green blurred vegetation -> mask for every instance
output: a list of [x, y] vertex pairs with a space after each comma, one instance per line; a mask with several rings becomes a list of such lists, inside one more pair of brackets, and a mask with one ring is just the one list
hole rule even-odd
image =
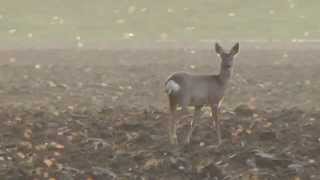
[[[0, 7], [0, 38], [3, 43], [70, 43], [83, 42], [102, 43], [106, 41], [128, 39], [139, 41], [151, 41], [163, 39], [174, 40], [224, 39], [272, 39], [289, 40], [295, 38], [312, 39], [320, 37], [320, 23], [316, 20], [320, 15], [320, 0], [271, 0], [267, 1], [247, 0], [163, 0], [159, 1], [143, 0], [31, 0], [20, 1], [16, 0], [2, 0]], [[81, 40], [76, 40], [79, 35]]]

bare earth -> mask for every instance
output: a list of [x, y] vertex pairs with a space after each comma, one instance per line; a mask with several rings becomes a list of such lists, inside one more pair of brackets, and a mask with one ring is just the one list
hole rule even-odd
[[222, 115], [224, 144], [220, 147], [216, 147], [216, 138], [214, 130], [209, 127], [210, 122], [208, 110], [204, 109], [204, 114], [199, 123], [190, 145], [183, 144], [184, 136], [189, 127], [188, 123], [191, 117], [187, 117], [179, 122], [179, 137], [181, 144], [175, 146], [169, 145], [167, 132], [168, 110], [167, 101], [163, 88], [163, 83], [170, 74], [176, 71], [187, 71], [197, 73], [218, 73], [218, 58], [209, 48], [189, 46], [185, 48], [130, 48], [71, 50], [0, 50], [0, 97], [2, 101], [0, 108], [0, 176], [6, 179], [45, 179], [54, 178], [58, 180], [97, 179], [145, 179], [182, 180], [195, 179], [275, 180], [320, 179], [320, 124], [319, 87], [320, 49], [315, 45], [308, 47], [294, 47], [290, 45], [266, 47], [262, 45], [245, 46], [237, 58], [233, 77], [224, 102]]

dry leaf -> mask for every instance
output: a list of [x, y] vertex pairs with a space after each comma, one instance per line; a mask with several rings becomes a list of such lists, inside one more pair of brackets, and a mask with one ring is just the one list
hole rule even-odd
[[271, 15], [275, 14], [275, 11], [273, 10], [269, 10], [269, 14]]
[[77, 45], [78, 48], [82, 48], [84, 45], [82, 42], [78, 42]]
[[124, 39], [130, 39], [134, 37], [136, 35], [132, 33], [124, 33], [123, 36]]
[[63, 169], [63, 165], [59, 163], [56, 163], [56, 166], [58, 170], [62, 170]]
[[271, 122], [267, 122], [267, 123], [263, 125], [263, 127], [268, 128], [272, 126], [272, 123]]
[[13, 34], [16, 33], [17, 30], [15, 29], [11, 29], [7, 32], [9, 32], [9, 34]]
[[64, 145], [60, 144], [57, 144], [55, 147], [58, 149], [64, 149]]
[[160, 165], [161, 161], [162, 160], [152, 158], [152, 159], [147, 160], [144, 165], [144, 169], [147, 170], [152, 168], [157, 167]]
[[44, 172], [43, 175], [44, 178], [48, 178], [49, 177], [49, 173], [48, 172]]
[[130, 6], [128, 9], [128, 13], [131, 14], [135, 12], [136, 11], [136, 7], [134, 6]]
[[24, 159], [26, 157], [25, 154], [21, 153], [23, 152], [18, 152], [17, 155], [19, 157], [22, 159]]
[[167, 11], [169, 13], [173, 13], [175, 11], [171, 8], [168, 8]]
[[54, 142], [52, 142], [51, 141], [50, 146], [57, 149], [64, 149], [64, 145]]
[[39, 167], [38, 166], [35, 170], [36, 175], [40, 176], [42, 174], [43, 168]]
[[294, 180], [301, 180], [301, 178], [297, 176], [295, 176], [291, 179]]
[[54, 163], [53, 160], [49, 159], [45, 159], [43, 162], [47, 167], [51, 167]]
[[54, 152], [54, 156], [61, 156], [61, 153], [57, 152]]
[[35, 67], [35, 69], [40, 69], [41, 67], [41, 65], [40, 64], [36, 64]]
[[31, 139], [32, 137], [32, 130], [30, 129], [26, 129], [24, 132], [24, 137], [27, 139]]
[[246, 132], [248, 134], [252, 134], [252, 130], [251, 129], [247, 129]]
[[11, 63], [12, 63], [16, 62], [16, 58], [12, 57], [9, 59], [10, 64]]
[[28, 38], [32, 38], [33, 36], [33, 34], [32, 33], [28, 33], [27, 36]]
[[94, 178], [90, 176], [85, 179], [87, 180], [94, 180]]
[[168, 38], [168, 34], [164, 32], [160, 34], [160, 38], [163, 40], [167, 40]]
[[229, 15], [227, 16], [234, 17], [236, 14], [232, 12], [231, 12], [227, 14]]
[[21, 146], [27, 148], [28, 149], [32, 149], [32, 147], [33, 147], [31, 142], [27, 141], [22, 141], [20, 144]]
[[55, 83], [51, 81], [49, 81], [48, 84], [50, 87], [57, 87], [56, 83]]
[[44, 150], [46, 150], [48, 146], [48, 144], [46, 143], [38, 145], [37, 146], [36, 144], [35, 149], [39, 151]]

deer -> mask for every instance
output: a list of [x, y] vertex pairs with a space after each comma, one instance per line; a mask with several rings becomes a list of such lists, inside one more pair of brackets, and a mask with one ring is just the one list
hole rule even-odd
[[218, 116], [225, 93], [232, 74], [234, 57], [239, 53], [239, 44], [237, 41], [228, 53], [217, 43], [215, 43], [215, 50], [221, 61], [219, 74], [193, 74], [185, 72], [176, 72], [169, 76], [165, 82], [165, 91], [169, 100], [169, 108], [172, 115], [169, 124], [169, 139], [171, 144], [178, 144], [176, 119], [177, 117], [177, 108], [181, 107], [182, 112], [186, 112], [189, 106], [194, 106], [194, 112], [193, 117], [190, 123], [190, 128], [187, 134], [186, 143], [189, 144], [195, 127], [195, 124], [199, 119], [201, 115], [201, 109], [205, 106], [210, 107], [211, 111], [212, 127], [215, 127], [217, 139], [218, 139], [218, 145], [222, 144], [220, 121]]

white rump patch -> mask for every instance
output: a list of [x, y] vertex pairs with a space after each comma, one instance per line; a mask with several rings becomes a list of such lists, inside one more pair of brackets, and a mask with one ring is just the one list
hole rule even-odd
[[165, 88], [168, 95], [169, 93], [169, 95], [175, 92], [178, 92], [180, 89], [181, 88], [180, 85], [173, 80], [169, 80], [166, 84], [166, 87]]

